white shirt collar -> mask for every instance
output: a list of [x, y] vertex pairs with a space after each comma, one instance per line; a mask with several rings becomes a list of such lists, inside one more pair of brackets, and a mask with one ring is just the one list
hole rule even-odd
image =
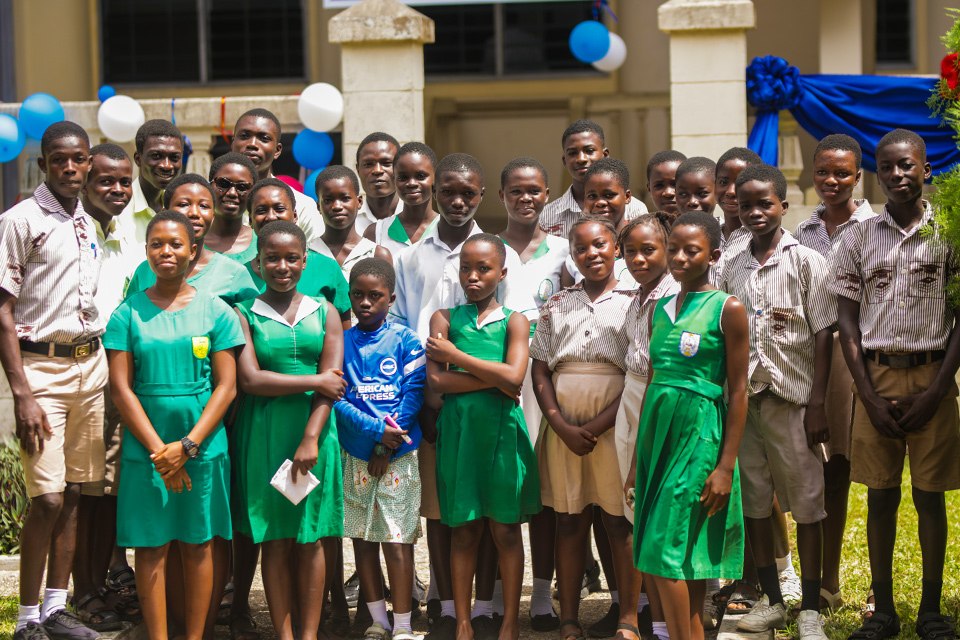
[[272, 307], [260, 298], [255, 299], [251, 308], [252, 312], [263, 317], [274, 320], [291, 328], [295, 326], [302, 320], [310, 315], [320, 308], [320, 303], [315, 299], [308, 296], [303, 296], [298, 307], [295, 317], [294, 322], [290, 323]]

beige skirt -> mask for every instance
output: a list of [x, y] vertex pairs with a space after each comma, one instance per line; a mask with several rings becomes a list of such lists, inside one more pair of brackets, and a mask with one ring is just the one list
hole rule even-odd
[[[615, 429], [609, 429], [600, 436], [594, 450], [586, 456], [575, 455], [544, 420], [537, 448], [542, 503], [561, 513], [580, 514], [588, 505], [597, 504], [610, 515], [623, 516], [624, 510]], [[620, 395], [624, 387], [624, 372], [614, 365], [586, 363], [560, 363], [554, 372], [552, 378], [561, 413], [570, 424], [581, 425], [596, 417]]]
[[[620, 405], [616, 418], [614, 429], [621, 481], [621, 498], [622, 488], [627, 479], [635, 451], [642, 403], [649, 378], [627, 371]], [[624, 513], [627, 519], [632, 523], [634, 518], [633, 510], [627, 507], [624, 499]]]

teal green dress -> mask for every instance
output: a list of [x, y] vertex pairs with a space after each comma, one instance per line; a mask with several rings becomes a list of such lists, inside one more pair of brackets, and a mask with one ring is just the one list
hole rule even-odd
[[[250, 243], [246, 249], [236, 253], [222, 253], [218, 254], [228, 259], [236, 262], [242, 266], [247, 264], [258, 255], [257, 244], [257, 238], [255, 234]], [[207, 250], [213, 251], [215, 250], [206, 247]]]
[[[336, 260], [309, 249], [307, 253], [307, 263], [297, 287], [298, 292], [311, 297], [322, 297], [331, 302], [341, 315], [351, 311], [351, 305], [349, 297], [349, 288], [340, 266]], [[253, 270], [252, 261], [256, 254], [245, 263], [247, 271], [258, 288], [260, 294], [266, 290], [266, 284]]]
[[650, 348], [652, 374], [646, 394], [638, 432], [635, 518], [634, 523], [634, 562], [639, 571], [674, 579], [740, 578], [742, 570], [743, 550], [743, 525], [739, 473], [735, 470], [729, 504], [709, 519], [699, 499], [706, 480], [718, 462], [722, 446], [726, 406], [722, 395], [726, 376], [726, 346], [719, 322], [728, 294], [716, 290], [687, 294], [674, 322], [664, 308], [676, 295], [661, 299], [654, 310]]
[[[211, 251], [211, 259], [201, 271], [190, 276], [186, 282], [201, 292], [216, 296], [232, 307], [238, 302], [258, 296], [260, 291], [246, 269], [241, 265], [221, 254]], [[137, 268], [127, 287], [126, 296], [145, 290], [156, 283], [156, 275], [151, 269], [148, 261], [144, 261]]]
[[[296, 506], [268, 483], [286, 458], [292, 460], [301, 441], [311, 410], [313, 392], [272, 397], [244, 394], [232, 432], [233, 482], [233, 528], [258, 542], [291, 538], [301, 544], [314, 543], [322, 537], [343, 537], [343, 491], [340, 452], [333, 409], [319, 436], [317, 464], [311, 470], [321, 483]], [[261, 369], [291, 375], [316, 375], [323, 345], [327, 303], [323, 298], [303, 298], [293, 327], [259, 298], [242, 302], [236, 306], [249, 324], [252, 343]]]
[[[143, 291], [129, 296], [112, 315], [103, 339], [105, 349], [132, 352], [134, 361], [133, 390], [163, 443], [177, 442], [188, 434], [199, 419], [212, 393], [212, 374], [211, 359], [213, 353], [243, 345], [245, 341], [236, 313], [218, 298], [198, 291], [188, 306], [176, 312], [163, 311], [153, 304]], [[178, 494], [169, 492], [150, 460], [148, 449], [128, 430], [124, 430], [118, 495], [117, 544], [128, 548], [160, 546], [174, 540], [196, 544], [210, 540], [214, 535], [229, 540], [232, 536], [229, 500], [230, 464], [227, 435], [221, 422], [200, 446], [199, 458], [187, 461], [184, 467], [192, 483], [192, 489]]]
[[[459, 526], [483, 517], [505, 524], [523, 522], [542, 509], [537, 461], [530, 439], [522, 410], [518, 403], [498, 389], [487, 389], [479, 391], [445, 395], [437, 426], [437, 486], [442, 522], [449, 526]], [[477, 306], [470, 304], [451, 308], [449, 340], [464, 353], [486, 361], [504, 362], [507, 348], [507, 325], [512, 311], [502, 307], [502, 317], [479, 328]]]

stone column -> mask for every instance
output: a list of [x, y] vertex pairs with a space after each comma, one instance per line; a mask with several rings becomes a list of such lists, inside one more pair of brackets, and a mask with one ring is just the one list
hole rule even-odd
[[424, 77], [423, 44], [434, 42], [434, 21], [396, 0], [364, 0], [333, 17], [329, 23], [329, 41], [341, 44], [342, 93], [344, 97], [343, 150], [344, 165], [351, 166], [359, 144], [366, 135], [374, 131], [383, 131], [391, 134], [402, 143], [424, 140], [424, 106], [423, 99]]
[[670, 35], [671, 129], [672, 147], [688, 155], [701, 155], [715, 159], [732, 146], [747, 146], [747, 106], [745, 86], [745, 70], [747, 65], [746, 30], [755, 26], [754, 6], [751, 0], [667, 0], [658, 10], [659, 29]]

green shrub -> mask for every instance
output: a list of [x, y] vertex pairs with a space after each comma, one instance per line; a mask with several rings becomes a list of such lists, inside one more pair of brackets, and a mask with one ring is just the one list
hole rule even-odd
[[19, 553], [19, 541], [22, 525], [29, 502], [24, 481], [19, 449], [17, 440], [11, 438], [0, 443], [0, 554], [14, 554]]

